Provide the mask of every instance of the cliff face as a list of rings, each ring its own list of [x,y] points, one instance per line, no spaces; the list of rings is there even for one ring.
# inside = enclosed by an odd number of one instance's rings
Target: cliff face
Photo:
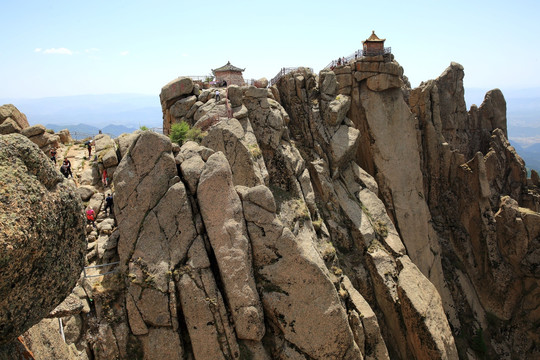
[[[389,359],[538,358],[538,274],[540,230],[538,179],[527,179],[523,162],[506,140],[505,99],[497,89],[488,93],[483,104],[467,112],[463,96],[463,67],[454,63],[437,79],[410,90],[402,69],[391,55],[364,58],[316,75],[302,68],[284,76],[271,88],[229,86],[216,100],[213,89],[200,91],[188,78],[179,78],[164,86],[160,95],[167,134],[174,122],[185,121],[206,131],[201,143],[172,144],[166,136],[147,131],[124,136],[100,148],[116,157],[107,168],[114,172],[115,221],[102,217],[102,194],[88,195],[98,215],[97,230],[88,229],[90,263],[119,262],[117,273],[82,280],[72,293],[87,304],[81,313],[64,317],[68,344],[77,349],[79,359]],[[87,184],[94,184],[96,176],[89,174]]]

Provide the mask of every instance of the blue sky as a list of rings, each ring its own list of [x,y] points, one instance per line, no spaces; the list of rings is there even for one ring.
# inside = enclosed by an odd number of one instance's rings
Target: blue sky
[[[403,67],[413,86],[438,76],[454,60],[465,66],[465,87],[484,88],[519,89],[540,87],[539,1],[390,1],[254,1],[101,1],[50,1],[0,0],[2,14],[2,35],[0,39],[0,98],[32,98],[87,94],[131,93],[158,94],[163,85],[180,75],[205,75],[230,60],[232,64],[245,69],[245,78],[273,77],[281,67],[298,66],[312,67],[317,72],[333,59],[353,53],[374,30],[391,47],[396,59]]]

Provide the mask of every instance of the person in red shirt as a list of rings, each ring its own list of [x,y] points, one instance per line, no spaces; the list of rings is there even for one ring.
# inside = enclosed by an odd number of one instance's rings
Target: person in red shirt
[[[90,224],[92,224],[93,227],[96,227],[95,222],[95,212],[92,208],[88,208],[88,209],[86,212],[87,223]]]

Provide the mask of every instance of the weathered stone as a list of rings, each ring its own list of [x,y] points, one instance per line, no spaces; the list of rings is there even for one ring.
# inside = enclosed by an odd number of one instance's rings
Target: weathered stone
[[[341,165],[349,162],[352,158],[356,151],[359,139],[359,130],[342,124],[334,135],[331,140],[332,158],[332,163],[335,168],[337,168]]]
[[[233,176],[233,181],[235,185],[254,186],[264,184],[265,180],[266,169],[263,162],[258,162],[257,159],[261,157],[261,151],[251,128],[249,121],[246,122],[246,132],[240,122],[236,119],[232,119],[224,120],[214,126],[203,140],[203,145],[216,151],[222,151],[231,162],[232,164],[231,168]]]
[[[44,317],[70,293],[81,273],[84,262],[84,255],[86,251],[82,203],[73,185],[65,179],[54,167],[49,158],[25,137],[19,134],[0,135],[0,195],[0,242],[0,286],[2,293],[0,300],[0,329],[0,343],[6,343],[25,331]],[[51,216],[51,214],[68,214],[64,216]]]
[[[77,314],[82,311],[83,305],[79,297],[71,293],[67,298],[62,301],[48,316],[49,317],[56,318],[68,316]]]
[[[239,339],[260,340],[265,332],[262,310],[255,284],[251,262],[251,252],[244,221],[243,220],[241,203],[233,186],[232,175],[228,162],[223,153],[217,152],[209,158],[201,175],[197,191],[200,208],[210,241],[214,250],[225,289],[231,308],[237,335]]]
[[[168,108],[173,104],[176,99],[184,95],[190,94],[193,89],[193,82],[191,78],[185,77],[180,77],[165,85],[161,90],[160,96],[160,100],[163,109]]]
[[[69,130],[67,129],[62,129],[57,133],[62,144],[67,144],[72,142],[73,141]]]
[[[378,74],[368,78],[367,81],[367,86],[370,90],[379,92],[394,88],[400,88],[403,84],[400,78],[396,76],[387,74]]]
[[[329,102],[327,106],[323,106],[323,115],[327,124],[331,126],[335,126],[340,125],[343,121],[346,115],[349,110],[351,104],[351,100],[349,96],[343,95],[338,95],[336,98]]]
[[[198,238],[193,244],[188,254],[188,264],[192,267],[191,274],[183,274],[178,282],[180,297],[188,331],[192,341],[194,356],[198,359],[239,359],[239,349],[230,323],[228,319],[222,296],[216,285],[215,280],[210,269],[210,264],[202,239]]]
[[[179,119],[187,115],[191,108],[197,101],[197,97],[193,95],[185,98],[183,98],[177,101],[171,106],[169,110],[172,116],[176,118],[177,119]]]
[[[231,107],[234,108],[242,105],[242,90],[239,86],[235,85],[230,85],[227,89],[228,94],[228,98],[231,104]]]
[[[447,321],[439,294],[435,288],[420,272],[407,256],[399,258],[399,263],[403,267],[399,274],[398,291],[404,322],[407,329],[407,337],[411,344],[416,358],[437,359],[459,359],[453,336]]]
[[[19,125],[11,118],[6,118],[0,125],[0,133],[1,135],[5,135],[13,133],[20,133],[21,129]]]
[[[21,134],[22,134],[29,138],[35,136],[37,136],[43,134],[46,130],[45,126],[39,124],[37,125],[31,126],[23,129],[21,132]]]
[[[13,104],[7,104],[0,106],[0,124],[2,124],[6,119],[10,118],[15,121],[19,128],[22,129],[29,127],[29,125],[25,114],[21,113]]]
[[[249,86],[245,92],[244,95],[245,97],[258,98],[267,98],[268,96],[268,92],[266,88],[258,88],[254,86]]]
[[[147,336],[141,337],[142,341],[144,354],[148,359],[159,358],[174,360],[183,360],[184,351],[178,333],[170,328],[150,328]]]
[[[263,77],[255,81],[254,86],[258,88],[267,88],[268,86],[268,81],[267,79]]]
[[[103,164],[103,166],[107,169],[115,166],[119,163],[115,149],[110,149],[105,152],[105,153],[102,158]]]

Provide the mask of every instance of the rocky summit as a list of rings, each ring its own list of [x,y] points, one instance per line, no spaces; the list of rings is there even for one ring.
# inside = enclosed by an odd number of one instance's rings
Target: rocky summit
[[[465,109],[462,66],[453,62],[440,76],[412,90],[403,70],[391,54],[360,57],[316,74],[302,67],[259,85],[203,89],[186,76],[171,81],[161,90],[164,135],[147,130],[112,138],[101,134],[94,139],[94,155],[86,157],[84,145],[24,122],[27,118],[11,105],[2,107],[2,133],[1,139],[2,219],[0,297],[1,356],[12,358],[99,360],[114,359],[258,359],[330,360],[383,359],[529,359],[540,358],[540,271],[540,201],[538,173],[527,178],[525,164],[507,140],[506,103],[499,89],[488,92],[482,104]],[[75,178],[63,179],[37,147],[45,152],[57,145],[62,156],[74,160]],[[197,137],[169,140],[180,122],[196,130]],[[96,211],[95,224],[80,224],[84,208]],[[86,268],[81,274],[82,244],[86,247]],[[107,195],[112,193],[115,205],[110,210]]]

